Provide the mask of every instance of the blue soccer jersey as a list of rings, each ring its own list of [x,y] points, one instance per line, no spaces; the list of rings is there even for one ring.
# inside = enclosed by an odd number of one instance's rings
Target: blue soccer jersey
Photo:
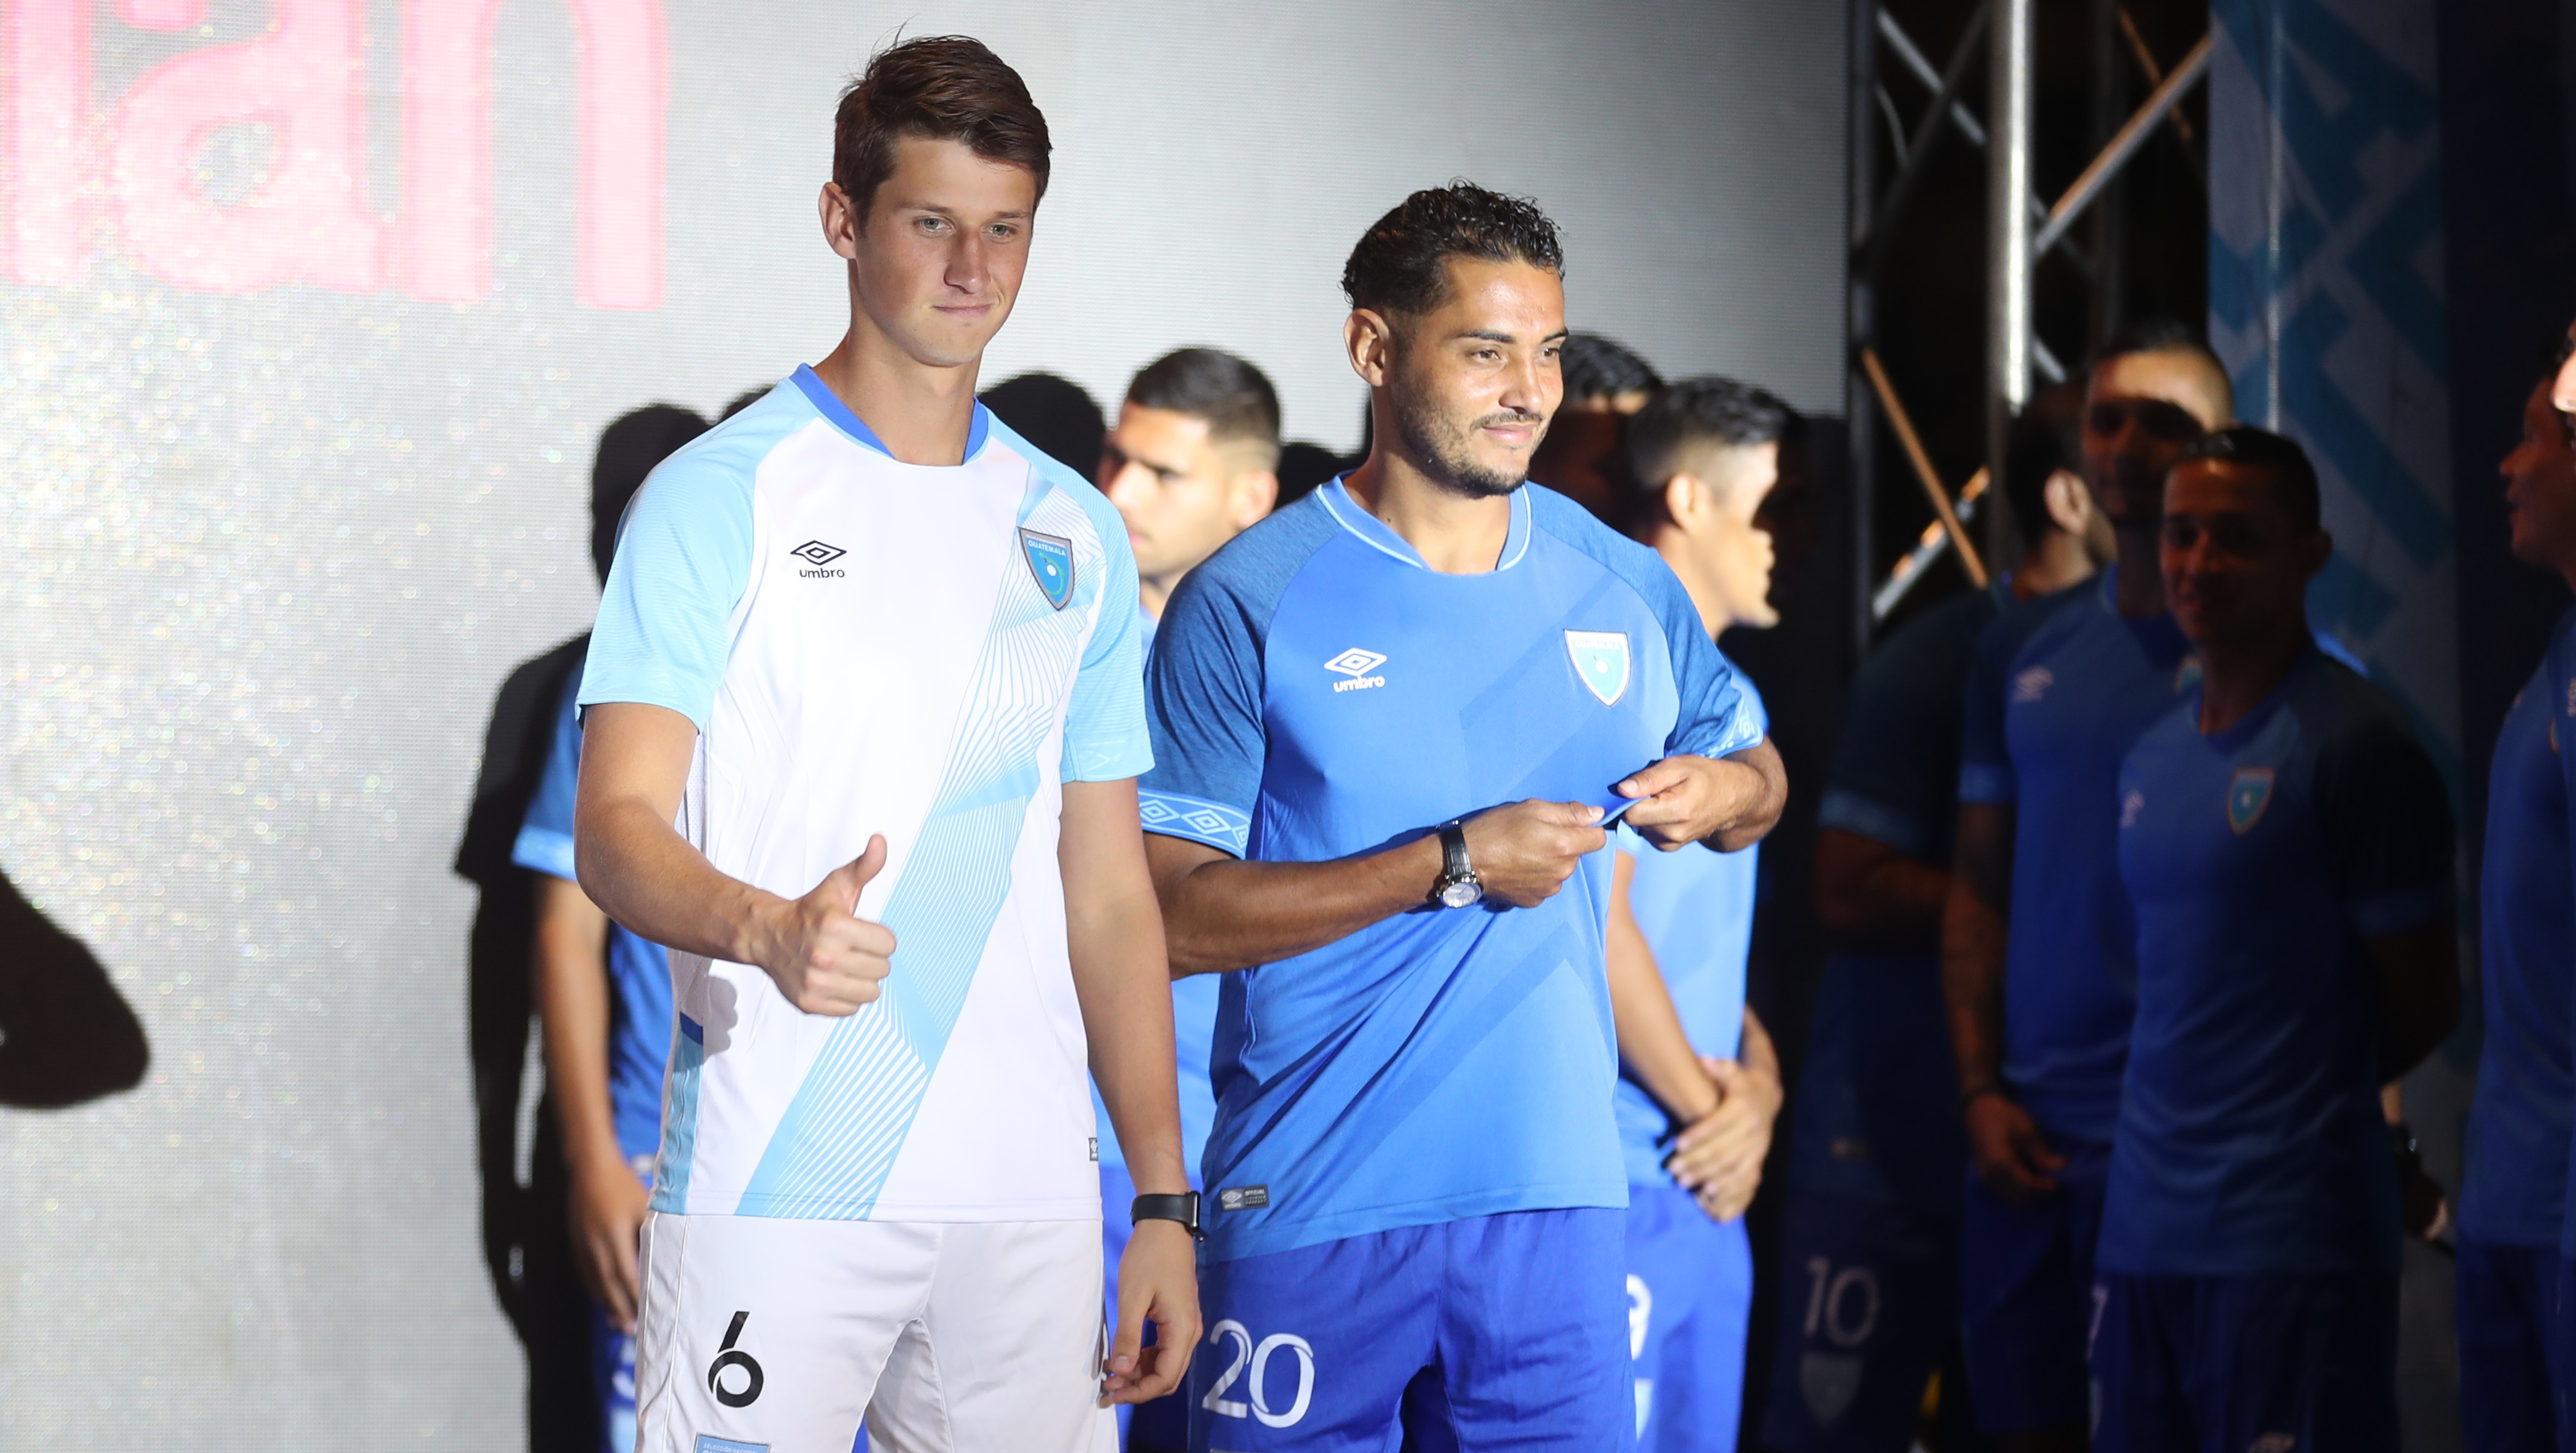
[[[2562,1232],[2571,1130],[2570,1014],[2569,949],[2576,944],[2576,908],[2572,908],[2568,795],[2545,665],[2516,697],[2502,725],[2492,760],[2480,896],[2479,933],[2485,1039],[2468,1127],[2466,1172],[2458,1209],[2461,1236],[2500,1245],[2555,1247]]]
[[[1757,884],[1759,844],[1728,854],[1694,846],[1668,853],[1655,849],[1622,825],[1617,831],[1620,851],[1634,863],[1628,906],[1654,958],[1690,1044],[1702,1056],[1730,1060],[1739,1056],[1744,1016],[1746,973]],[[1614,1106],[1630,1186],[1671,1187],[1674,1183],[1662,1165],[1682,1127],[1623,1069],[1616,1086]],[[1735,681],[1759,730],[1767,733],[1767,712],[1750,680],[1738,673]]]
[[[668,956],[663,949],[611,921],[607,939],[607,969],[612,993],[608,1065],[610,1102],[621,1153],[630,1162],[649,1161],[659,1141],[664,1070],[669,1056],[673,1022]],[[540,783],[514,845],[513,860],[520,867],[575,882],[574,811],[581,739],[576,700],[580,675],[577,669],[563,692]]]
[[[2138,1010],[2097,1261],[2105,1270],[2160,1276],[2395,1275],[2399,1232],[2397,1184],[2380,1107],[2372,972],[2362,955],[2362,939],[2437,925],[2452,915],[2453,831],[2444,785],[2395,705],[2362,678],[2311,648],[2266,701],[2218,735],[2199,732],[2197,695],[2150,727],[2123,764],[2118,783],[2118,862],[2137,925]]]
[[[2015,1098],[2047,1131],[2098,1143],[2110,1140],[2117,1122],[2133,1005],[2131,931],[2119,889],[2116,855],[2117,778],[2122,757],[2150,725],[2196,681],[2197,663],[2169,614],[2131,621],[2116,612],[2114,570],[2097,580],[2010,609],[1981,636],[1964,708],[1959,800],[1966,803],[2015,806],[2016,829],[2004,993],[2003,1075]]]
[[[1727,755],[1759,743],[1761,727],[1678,583],[1654,553],[1605,529],[1580,507],[1536,485],[1514,492],[1506,545],[1490,573],[1439,574],[1335,482],[1246,531],[1185,579],[1162,619],[1147,690],[1155,766],[1142,783],[1145,828],[1257,861],[1320,861],[1382,849],[1484,808],[1527,798],[1614,804],[1616,782],[1667,754]],[[1221,1261],[1375,1232],[1517,1210],[1625,1205],[1626,1181],[1612,1110],[1616,1057],[1603,957],[1610,855],[1600,852],[1540,907],[1410,910],[1307,954],[1224,976],[1213,1061],[1218,1111],[1202,1167],[1214,1203],[1208,1254]]]

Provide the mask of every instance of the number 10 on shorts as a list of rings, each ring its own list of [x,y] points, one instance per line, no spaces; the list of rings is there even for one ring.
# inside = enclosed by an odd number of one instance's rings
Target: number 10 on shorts
[[[1201,1400],[1200,1406],[1220,1416],[1236,1418],[1252,1417],[1268,1428],[1294,1427],[1307,1413],[1314,1389],[1315,1363],[1312,1347],[1303,1337],[1278,1332],[1257,1341],[1241,1322],[1225,1318],[1210,1328],[1206,1339],[1209,1346],[1232,1344],[1231,1360]],[[1269,1365],[1275,1353],[1292,1352],[1298,1365],[1295,1398],[1282,1410],[1276,1410],[1270,1397]],[[1227,1396],[1240,1383],[1244,1401]]]

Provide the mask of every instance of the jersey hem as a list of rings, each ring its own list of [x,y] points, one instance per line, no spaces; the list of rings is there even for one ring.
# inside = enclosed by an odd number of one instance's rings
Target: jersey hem
[[[794,1197],[746,1197],[728,1211],[705,1207],[674,1209],[656,1203],[653,1209],[664,1214],[699,1216],[730,1216],[744,1219],[945,1223],[994,1223],[1098,1220],[1102,1212],[1096,1186],[1090,1195],[997,1203],[879,1202],[863,1206]]]
[[[1352,1237],[1513,1212],[1582,1209],[1626,1209],[1628,1188],[1623,1175],[1619,1180],[1590,1180],[1553,1186],[1522,1187],[1388,1207],[1372,1207],[1287,1223],[1275,1221],[1240,1232],[1227,1232],[1221,1225],[1210,1232],[1202,1259],[1209,1261],[1228,1261],[1293,1250]]]

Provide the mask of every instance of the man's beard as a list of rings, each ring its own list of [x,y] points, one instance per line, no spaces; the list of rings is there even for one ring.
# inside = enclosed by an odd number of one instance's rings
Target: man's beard
[[[1462,429],[1421,403],[1409,401],[1398,410],[1397,427],[1403,448],[1420,464],[1431,479],[1447,491],[1468,498],[1489,498],[1509,494],[1528,481],[1526,466],[1509,473],[1480,466],[1473,459],[1471,444],[1474,430],[1486,423],[1529,420],[1531,416],[1506,410],[1483,416]]]

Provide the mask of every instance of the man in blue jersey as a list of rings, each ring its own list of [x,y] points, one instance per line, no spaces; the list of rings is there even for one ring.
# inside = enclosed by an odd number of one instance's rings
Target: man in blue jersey
[[[1110,1402],[1147,1401],[1175,1386],[1199,1332],[1191,1239],[1199,1216],[1181,1161],[1167,961],[1136,814],[1134,779],[1147,766],[1133,562],[1116,512],[1092,485],[994,421],[974,396],[981,355],[1017,300],[1050,156],[1045,123],[1016,73],[970,38],[933,36],[883,51],[842,97],[820,221],[849,287],[849,331],[836,349],[665,462],[636,498],[605,593],[580,692],[586,718],[576,813],[579,883],[613,918],[670,951],[677,1022],[644,1256],[638,1361],[642,1449],[842,1448],[860,1423],[889,1448],[1102,1450],[1115,1444]],[[1138,1191],[1112,1340],[1103,1338],[1096,1135],[1085,1070],[1109,1107]]]
[[[2113,532],[2116,563],[2099,581],[2010,607],[1981,633],[1964,705],[1955,860],[1944,921],[1943,971],[1959,1098],[1973,1170],[1960,1214],[1964,1355],[1981,1427],[2012,1449],[2081,1449],[2090,1399],[2083,1353],[2102,1192],[2119,1104],[2133,1002],[2128,930],[2117,889],[2116,779],[2119,763],[2140,732],[2190,690],[2197,668],[2166,607],[2157,558],[2163,477],[2183,449],[2233,415],[2227,375],[2194,336],[2174,325],[2149,325],[2116,340],[2092,370],[2083,422],[2086,484]]]
[[[1135,376],[1102,451],[1101,488],[1124,520],[1137,561],[1140,590],[1139,622],[1149,659],[1155,625],[1180,579],[1234,536],[1269,513],[1278,490],[1279,408],[1272,384],[1256,366],[1231,354],[1208,348],[1183,348],[1152,362]],[[1215,1110],[1208,1069],[1219,993],[1215,977],[1196,974],[1175,980],[1172,989],[1183,1147],[1193,1184]],[[1103,1129],[1099,1146],[1108,1301],[1116,1305],[1118,1266],[1133,1228],[1125,1212],[1136,1192],[1110,1121],[1095,1092],[1095,1114]],[[1139,1406],[1120,1408],[1128,1447],[1138,1453],[1175,1453],[1186,1445],[1186,1404],[1177,1392]]]
[[[2144,733],[2122,763],[2117,796],[2120,881],[2135,920],[2136,1013],[2098,1246],[2097,1450],[2394,1450],[2400,1203],[2379,1088],[2421,1061],[2451,1029],[2458,1011],[2451,819],[2445,787],[2397,704],[2318,647],[2305,622],[2305,588],[2330,557],[2314,472],[2296,443],[2242,426],[2216,432],[2187,451],[2166,485],[2161,561],[2167,599],[2203,665],[2196,689]]]
[[[576,702],[581,671],[576,662],[561,695],[544,769],[513,848],[512,861],[536,874],[531,970],[544,1047],[548,1092],[560,1125],[574,1266],[593,1303],[592,1372],[604,1449],[627,1453],[635,1444],[634,1324],[639,1291],[638,1250],[660,1122],[662,1079],[672,1032],[669,969],[664,951],[607,919],[575,882],[574,809],[581,736]],[[593,560],[603,581],[608,575],[623,510],[652,468],[708,428],[692,411],[663,405],[635,411],[613,422],[602,435],[593,476]]]
[[[1753,1286],[1751,1252],[1741,1218],[1756,1191],[1782,1095],[1776,1053],[1744,996],[1759,851],[1650,853],[1623,827],[1617,835],[1606,962],[1621,1065],[1614,1104],[1629,1185],[1626,1285],[1638,1445],[1662,1453],[1732,1453],[1740,1419],[1746,1328]],[[1779,447],[1795,416],[1769,393],[1727,378],[1689,379],[1655,391],[1628,422],[1624,529],[1655,550],[1679,580],[1713,642],[1730,626],[1769,627],[1779,619],[1769,600],[1774,546],[1756,520],[1779,476]],[[1737,688],[1767,731],[1760,695],[1739,672]]]
[[[1561,392],[1562,260],[1555,228],[1533,205],[1462,183],[1416,193],[1369,228],[1345,266],[1346,348],[1371,391],[1375,446],[1362,466],[1244,533],[1185,579],[1161,622],[1148,694],[1156,757],[1143,808],[1177,973],[1224,973],[1213,1067],[1219,1109],[1202,1167],[1214,1204],[1202,1276],[1210,1330],[1191,1373],[1193,1448],[1379,1450],[1408,1434],[1423,1448],[1600,1450],[1632,1439],[1623,1260],[1625,1181],[1612,1105],[1617,1053],[1603,960],[1610,811],[1656,847],[1747,847],[1774,822],[1786,787],[1776,759],[1680,585],[1659,559],[1525,476]]]
[[[1955,1360],[1958,1337],[1956,1244],[1963,1150],[1952,1105],[1955,1081],[1943,1019],[1937,949],[1949,873],[1963,691],[1978,631],[2008,602],[2065,589],[2090,576],[2110,551],[2109,530],[2082,481],[2081,389],[2056,389],[2035,398],[2011,432],[2002,494],[2027,545],[2011,577],[1928,608],[1873,649],[1854,680],[1819,813],[1817,911],[1830,943],[1793,1118],[1773,1380],[1763,1435],[1776,1450],[1901,1450],[1912,1444],[1928,1380]],[[1944,1383],[1943,1420],[1964,1407],[1955,1376]]]
[[[2553,1394],[2566,1348],[2556,1312],[2575,1082],[2571,1082],[2569,945],[2576,945],[2576,867],[2571,867],[2567,788],[2553,696],[2544,662],[2514,699],[2500,727],[2490,771],[2478,919],[2484,1040],[2467,1130],[2467,1162],[2458,1208],[2457,1325],[2464,1446],[2474,1453],[2551,1446],[2559,1423]],[[2544,376],[2523,402],[2521,440],[2501,465],[2514,557],[2576,580],[2576,454]]]

